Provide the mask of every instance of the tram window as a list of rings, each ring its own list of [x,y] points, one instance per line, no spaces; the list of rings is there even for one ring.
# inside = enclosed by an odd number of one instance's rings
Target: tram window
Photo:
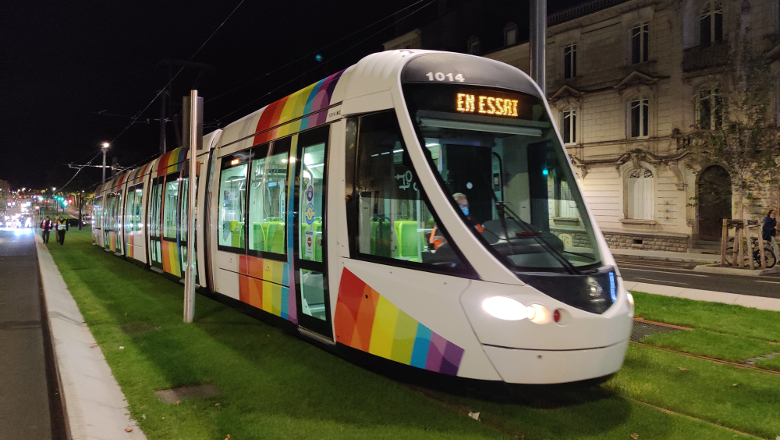
[[[93,213],[94,225],[94,229],[102,229],[102,203],[103,199],[101,195],[101,197],[96,197],[93,203],[93,207],[94,215]]]
[[[219,198],[219,247],[245,249],[245,218],[247,163],[248,153],[244,153],[242,158],[232,156],[223,158],[223,168],[220,175]]]
[[[139,185],[128,190],[128,209],[126,213],[127,219],[127,223],[126,228],[128,232],[142,231],[141,218],[142,201],[143,191],[141,185]]]
[[[163,222],[163,234],[164,238],[172,239],[176,239],[177,229],[178,207],[179,182],[174,175],[169,175],[167,179],[172,179],[165,183],[165,189],[163,209],[164,211]]]
[[[288,166],[290,146],[290,138],[282,140],[275,142],[273,146],[265,145],[258,148],[255,152],[256,159],[251,162],[251,174],[249,196],[249,226],[248,230],[250,251],[262,252],[286,255],[286,233],[285,235]]]
[[[447,240],[448,235],[441,225],[437,223],[429,207],[427,196],[418,182],[403,141],[394,112],[384,112],[362,117],[360,121],[355,186],[357,201],[357,227],[349,229],[357,232],[356,245],[359,254],[421,264],[447,272],[459,272],[465,269],[464,265],[452,243]]]

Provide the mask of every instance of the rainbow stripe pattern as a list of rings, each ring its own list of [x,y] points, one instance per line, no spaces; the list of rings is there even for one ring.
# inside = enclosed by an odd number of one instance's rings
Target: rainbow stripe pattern
[[[180,147],[164,154],[158,161],[157,176],[158,177],[164,176],[170,173],[180,171],[187,156],[187,150]]]
[[[297,322],[296,304],[294,295],[290,296],[289,279],[289,272],[287,263],[283,262],[242,255],[239,260],[239,300],[252,306],[287,320]]]
[[[450,342],[417,321],[394,305],[349,270],[344,268],[340,284],[335,316],[336,341],[353,348],[400,363],[435,372],[450,375],[457,375],[464,349]]]
[[[323,111],[331,105],[331,97],[341,75],[344,71],[340,71],[322,80],[277,101],[267,106],[263,111],[257,124],[253,145],[259,144],[310,128],[326,123],[327,111]]]
[[[176,242],[162,240],[161,243],[162,258],[163,270],[168,273],[172,274],[179,277],[182,276],[179,257],[178,247]]]

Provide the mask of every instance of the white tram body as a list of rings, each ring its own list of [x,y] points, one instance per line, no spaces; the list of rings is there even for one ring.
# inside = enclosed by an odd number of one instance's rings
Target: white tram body
[[[451,376],[519,384],[565,383],[604,377],[619,371],[628,344],[634,301],[626,290],[609,249],[586,206],[542,92],[526,74],[501,62],[467,55],[426,51],[392,51],[369,55],[356,64],[205,136],[198,157],[196,236],[198,281],[201,291],[234,299],[269,318],[295,326],[301,334],[339,350],[355,350],[405,365]],[[187,150],[180,148],[104,184],[96,194],[93,231],[95,244],[179,280],[186,262]]]

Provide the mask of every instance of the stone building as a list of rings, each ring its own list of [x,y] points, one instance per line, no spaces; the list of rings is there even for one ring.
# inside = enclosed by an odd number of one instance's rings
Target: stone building
[[[576,169],[582,190],[611,247],[684,251],[720,237],[720,218],[730,217],[734,208],[727,198],[716,204],[696,207],[692,202],[701,188],[698,182],[707,175],[728,183],[730,174],[718,165],[692,170],[682,144],[693,127],[706,128],[717,123],[718,92],[723,71],[734,51],[738,35],[748,38],[754,50],[772,61],[773,84],[772,119],[780,125],[780,0],[597,0],[548,15],[546,66],[548,101],[558,116],[559,129]],[[497,59],[529,72],[529,43],[520,41],[519,31],[527,33],[527,25],[510,15],[502,17],[505,23],[486,30],[475,27],[460,32],[459,40],[436,45],[426,44],[426,32],[437,28],[429,24],[415,28],[386,43],[385,48],[420,48],[454,50]],[[753,217],[778,200],[775,188],[749,207]],[[503,37],[503,46],[485,47],[486,35]],[[474,21],[474,11],[482,11],[471,5],[469,17]]]

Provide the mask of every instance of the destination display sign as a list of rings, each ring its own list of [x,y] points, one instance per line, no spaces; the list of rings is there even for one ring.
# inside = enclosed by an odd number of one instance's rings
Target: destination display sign
[[[518,108],[519,100],[488,95],[478,95],[466,93],[456,93],[455,110],[461,113],[474,113],[486,115],[490,115],[514,117],[518,117]]]
[[[406,84],[404,88],[407,103],[413,111],[422,110],[503,119],[511,119],[534,120],[534,115],[538,116],[545,113],[543,105],[538,98],[521,92],[507,91],[490,88],[474,87],[445,84]]]

